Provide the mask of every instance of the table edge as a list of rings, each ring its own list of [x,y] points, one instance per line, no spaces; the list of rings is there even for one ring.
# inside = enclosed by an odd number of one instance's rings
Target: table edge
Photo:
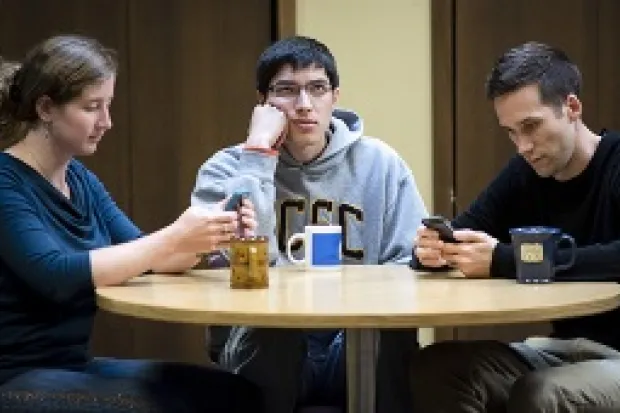
[[[372,314],[354,314],[340,315],[318,314],[297,314],[237,313],[169,308],[158,306],[118,302],[107,297],[97,294],[97,304],[100,309],[117,314],[156,321],[209,325],[246,325],[260,327],[295,328],[397,328],[464,326],[499,324],[512,324],[555,320],[597,314],[620,307],[620,292],[616,295],[590,302],[563,305],[550,308],[518,309],[508,311],[479,313],[473,312],[454,314],[390,314],[386,315]]]

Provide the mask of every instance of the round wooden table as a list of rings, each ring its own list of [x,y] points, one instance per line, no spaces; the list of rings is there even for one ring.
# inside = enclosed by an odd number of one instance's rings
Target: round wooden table
[[[152,275],[133,279],[124,285],[97,289],[97,300],[100,308],[119,314],[161,321],[210,325],[244,325],[289,328],[337,328],[346,330],[349,412],[374,413],[375,360],[377,352],[378,328],[405,328],[513,323],[539,321],[586,315],[610,310],[620,305],[620,285],[613,283],[556,283],[544,285],[526,285],[503,279],[464,279],[457,273],[418,273],[405,266],[345,266],[341,271],[306,271],[295,268],[283,267],[270,269],[270,288],[259,290],[232,290],[229,285],[229,270],[198,270],[182,276]]]

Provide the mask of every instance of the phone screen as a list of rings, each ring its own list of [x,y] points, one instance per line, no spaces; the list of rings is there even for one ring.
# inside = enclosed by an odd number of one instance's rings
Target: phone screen
[[[224,208],[225,211],[235,211],[239,207],[242,202],[243,198],[245,198],[249,196],[249,192],[247,191],[238,191],[232,194],[232,195],[226,204]]]

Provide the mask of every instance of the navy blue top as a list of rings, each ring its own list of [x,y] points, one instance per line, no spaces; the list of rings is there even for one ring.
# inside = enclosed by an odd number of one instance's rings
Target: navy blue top
[[[89,251],[95,249],[135,239],[141,235],[140,231],[114,203],[99,180],[77,160],[71,160],[67,173],[67,181],[71,195],[70,200],[31,167],[6,153],[0,153],[0,383],[17,374],[33,368],[78,368],[88,360],[88,345],[96,306],[91,271]]]

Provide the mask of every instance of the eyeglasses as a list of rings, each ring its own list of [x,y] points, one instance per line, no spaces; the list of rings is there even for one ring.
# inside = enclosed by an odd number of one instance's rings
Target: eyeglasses
[[[286,99],[295,99],[300,95],[302,88],[311,97],[316,98],[320,98],[332,90],[331,84],[323,81],[319,81],[317,82],[310,82],[304,85],[301,85],[293,83],[279,83],[269,86],[268,90],[273,93],[275,97]]]

